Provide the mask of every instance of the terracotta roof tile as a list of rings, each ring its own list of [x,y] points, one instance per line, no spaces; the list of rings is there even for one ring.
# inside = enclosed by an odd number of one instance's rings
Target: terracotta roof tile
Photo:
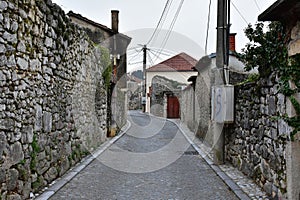
[[[172,71],[194,71],[192,68],[196,65],[197,61],[197,60],[190,56],[185,53],[181,53],[179,54],[174,56],[162,62],[147,69],[147,72]]]

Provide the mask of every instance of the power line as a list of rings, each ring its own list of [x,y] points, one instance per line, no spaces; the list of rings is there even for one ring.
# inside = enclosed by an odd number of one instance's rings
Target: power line
[[[133,65],[143,63],[143,61],[138,61],[140,62],[128,63],[129,65]]]
[[[171,54],[165,51],[160,53],[162,54],[161,55],[167,56],[171,56]],[[150,49],[148,50],[152,52],[152,53],[157,55],[160,51],[161,50],[158,51]]]
[[[132,57],[128,62],[129,63],[137,57],[139,56],[139,54],[144,50],[142,49]]]
[[[158,55],[150,50],[149,52],[155,56],[153,57],[158,57],[156,56]]]
[[[132,49],[127,51],[127,55],[131,56],[137,54],[135,53],[139,53],[139,51],[136,47],[135,49]]]
[[[257,0],[254,0],[254,1],[256,5],[256,6],[261,13],[260,5],[259,7]]]
[[[167,9],[166,13],[164,17],[160,27],[157,32],[157,33],[153,39],[153,40],[154,41],[150,42],[154,44],[157,39],[157,38],[159,35],[162,29],[163,25],[165,22],[168,14],[172,5],[173,1],[174,0],[171,0],[170,4]]]
[[[231,1],[231,3],[240,16],[245,22],[248,26],[249,23],[248,22],[242,14],[237,7],[233,2],[232,0]]]
[[[151,54],[147,54],[148,57],[150,61],[150,63],[153,67],[154,63],[150,55]]]
[[[151,52],[156,58],[155,62],[158,58],[159,58],[161,54],[169,56],[169,55],[162,53],[163,50],[171,34],[171,32],[175,24],[178,17],[184,1],[185,0],[181,0],[181,1],[177,10],[169,27],[169,29],[163,41],[158,53],[154,52]],[[162,26],[165,21],[167,15],[170,9],[173,0],[167,0],[163,11],[159,21],[155,30],[147,43],[148,44],[152,41],[153,41],[155,35],[157,36],[160,30],[160,28],[158,27]],[[129,63],[133,60],[138,56],[140,55],[144,48],[143,48],[135,54],[128,62],[129,64],[133,64],[131,63]],[[134,47],[130,49],[137,51],[136,48],[137,47]],[[150,57],[151,63],[155,64],[154,63],[151,57]],[[150,49],[148,48],[147,49],[150,53]]]
[[[178,53],[178,52],[166,49],[163,49],[163,52],[167,53],[171,55],[174,55]],[[162,49],[155,47],[151,47],[151,50],[158,52]]]
[[[207,28],[206,36],[205,49],[205,55],[207,55],[207,49],[208,43],[208,39],[210,24],[211,11],[211,7],[212,1],[211,0],[209,2],[209,9],[208,13]]]
[[[158,55],[159,56],[164,48],[170,36],[176,22],[182,7],[184,2],[184,0],[181,0],[181,1],[174,16],[172,21],[169,27],[169,29],[164,39],[160,48],[161,49]]]
[[[158,29],[161,24],[162,24],[164,16],[166,16],[168,12],[169,9],[168,9],[170,2],[170,0],[167,0],[167,1],[164,8],[158,23],[155,30],[154,31],[152,35],[149,40],[148,39],[147,45],[151,42],[154,37],[154,36]]]

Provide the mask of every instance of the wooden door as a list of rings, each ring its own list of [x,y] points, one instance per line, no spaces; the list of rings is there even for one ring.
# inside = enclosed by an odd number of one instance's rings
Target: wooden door
[[[167,99],[167,118],[179,118],[180,114],[179,116],[180,112],[179,114],[180,109],[180,105],[177,97],[175,96],[168,96]]]

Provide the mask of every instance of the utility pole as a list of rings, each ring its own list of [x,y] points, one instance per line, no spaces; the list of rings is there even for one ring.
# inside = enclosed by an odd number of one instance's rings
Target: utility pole
[[[217,29],[217,33],[216,66],[217,66],[214,72],[215,75],[214,80],[214,86],[223,86],[228,83],[225,75],[225,71],[228,67],[228,40],[229,34],[228,36],[229,21],[228,15],[229,9],[228,11],[229,5],[230,0],[218,0]],[[224,160],[225,144],[225,130],[224,123],[213,122],[214,144],[213,148],[214,156],[214,164],[223,164],[225,159]]]
[[[220,85],[224,84],[224,75],[223,70],[225,62],[225,47],[227,31],[227,0],[218,0],[217,22],[217,41],[216,60],[216,64],[220,77],[218,77],[218,80],[215,80],[215,84],[219,84]]]
[[[143,112],[146,112],[146,100],[147,102],[146,93],[146,89],[147,91],[146,84],[146,71],[147,55],[147,47],[145,44],[143,47],[143,85],[142,98]]]

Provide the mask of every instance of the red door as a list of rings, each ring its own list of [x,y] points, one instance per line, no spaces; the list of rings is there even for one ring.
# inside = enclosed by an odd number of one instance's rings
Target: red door
[[[175,96],[168,96],[167,101],[167,118],[179,118],[179,113],[180,105],[177,97]]]

